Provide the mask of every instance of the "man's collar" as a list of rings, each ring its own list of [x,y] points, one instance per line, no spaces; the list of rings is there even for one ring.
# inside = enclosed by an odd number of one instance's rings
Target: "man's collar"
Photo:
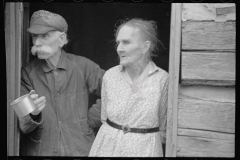
[[[148,65],[145,67],[148,68],[148,76],[159,70],[159,67],[156,66],[154,62],[150,61],[149,61]],[[125,67],[122,65],[120,65],[120,72],[124,72],[125,71]]]
[[[65,59],[66,59],[66,52],[63,50],[61,50],[61,56],[57,67],[55,68],[59,68],[67,70],[67,63]],[[44,71],[45,72],[49,72],[53,70],[54,68],[54,66],[46,62],[48,61],[44,60],[42,62],[42,67]]]

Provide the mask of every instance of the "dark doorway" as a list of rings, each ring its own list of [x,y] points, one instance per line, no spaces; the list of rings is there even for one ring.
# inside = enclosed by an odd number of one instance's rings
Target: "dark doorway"
[[[68,24],[68,33],[69,43],[63,48],[66,52],[86,57],[100,65],[101,68],[107,70],[119,64],[118,57],[115,47],[115,42],[114,31],[119,21],[128,18],[140,18],[149,20],[153,20],[157,22],[159,38],[164,45],[165,49],[161,46],[157,57],[152,58],[156,65],[165,70],[168,71],[169,57],[170,24],[171,10],[171,3],[62,3],[47,2],[43,3],[29,3],[29,19],[34,12],[41,9],[60,14],[65,18]],[[24,135],[21,134],[20,143],[20,155],[24,155]],[[97,97],[91,95],[89,101],[89,106],[96,102]],[[30,56],[30,61],[35,57]],[[31,41],[29,45],[32,45]],[[25,31],[27,28],[24,28]]]
[[[169,55],[170,20],[171,8],[171,3],[56,3],[52,2],[48,3],[30,3],[29,8],[29,17],[30,19],[34,11],[41,10],[45,10],[62,15],[66,20],[68,24],[68,33],[69,43],[63,48],[66,52],[86,57],[99,64],[101,68],[107,70],[119,64],[118,57],[115,46],[115,42],[114,31],[119,24],[119,21],[128,18],[140,18],[149,20],[153,20],[157,22],[159,38],[164,45],[165,49],[161,46],[157,57],[152,58],[156,65],[167,71],[168,71]],[[91,95],[89,103],[90,107],[95,101],[96,97]]]
[[[156,56],[153,60],[157,65],[167,71],[168,71],[169,47],[170,23],[171,3],[56,3],[52,2],[48,3],[30,3],[30,17],[36,11],[41,9],[50,11],[61,15],[65,18],[67,22],[69,27],[68,32],[69,43],[65,47],[65,51],[71,53],[89,58],[95,62],[100,65],[100,67],[106,70],[114,66],[118,65],[119,62],[115,47],[114,31],[119,21],[126,18],[132,18],[136,17],[156,21],[158,26],[159,38],[164,45],[165,49],[160,46],[160,51],[157,58]]]

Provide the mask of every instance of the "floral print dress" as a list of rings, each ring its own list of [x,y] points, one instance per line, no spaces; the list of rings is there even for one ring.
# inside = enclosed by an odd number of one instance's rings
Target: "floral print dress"
[[[136,81],[132,82],[131,78],[124,67],[120,65],[114,67],[108,70],[103,77],[102,92],[102,102],[101,119],[103,123],[99,130],[94,142],[90,151],[89,156],[102,157],[163,157],[162,144],[160,143],[165,143],[167,110],[167,101],[168,79],[168,73],[154,64],[154,62],[150,61],[144,71]],[[161,131],[150,133],[135,133],[129,132],[124,134],[123,131],[112,127],[105,122],[107,118],[113,122],[122,125],[127,125],[131,128],[152,128],[159,127]]]

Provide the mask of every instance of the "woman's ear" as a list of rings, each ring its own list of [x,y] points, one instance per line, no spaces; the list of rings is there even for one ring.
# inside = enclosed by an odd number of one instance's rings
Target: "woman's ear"
[[[144,54],[148,52],[150,48],[151,44],[151,42],[149,41],[145,41],[144,43],[144,47],[143,52]]]

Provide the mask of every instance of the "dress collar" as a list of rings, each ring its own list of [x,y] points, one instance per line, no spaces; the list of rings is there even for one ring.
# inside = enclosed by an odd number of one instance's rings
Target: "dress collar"
[[[157,67],[153,61],[149,61],[149,62],[145,69],[149,70],[148,71],[148,76],[152,74],[157,71],[159,71],[159,67]],[[125,72],[126,70],[126,68],[122,65],[120,65],[120,72]]]

